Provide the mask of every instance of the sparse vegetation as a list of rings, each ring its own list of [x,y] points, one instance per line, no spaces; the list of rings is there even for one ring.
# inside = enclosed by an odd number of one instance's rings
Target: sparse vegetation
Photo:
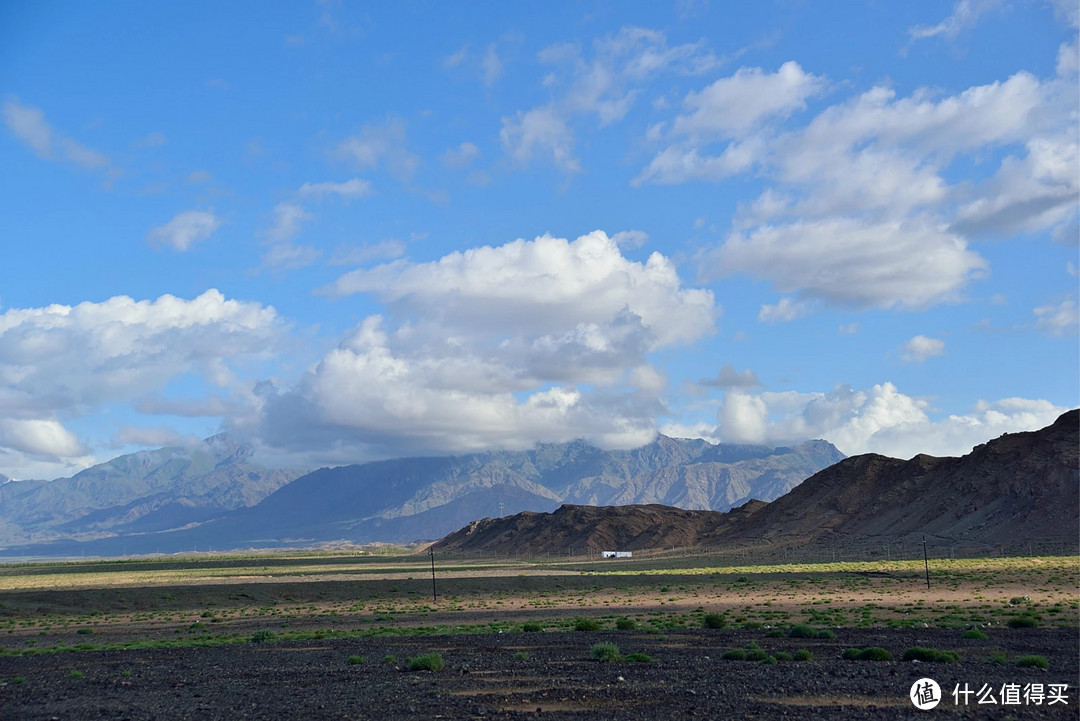
[[[515,661],[525,661],[529,659],[530,654],[525,651],[517,651],[513,657]]]
[[[601,625],[595,620],[584,618],[580,618],[575,621],[574,630],[576,631],[587,632],[598,631],[601,629]]]
[[[647,654],[640,652],[635,652],[627,655],[625,659],[627,662],[642,663],[652,663],[656,661]]]
[[[398,659],[393,655],[389,654],[384,656],[383,663],[387,665],[391,665],[396,664]]]
[[[717,613],[708,613],[703,618],[703,627],[711,629],[723,629],[727,624],[725,617],[721,614]]]
[[[365,660],[363,656],[357,655],[352,655],[348,657],[347,662],[350,665],[357,665],[362,664]]]
[[[85,677],[85,673],[80,670],[73,670],[67,675],[71,678],[76,679],[80,679]]]
[[[796,661],[809,661],[813,659],[813,654],[809,650],[805,649],[799,649],[794,653],[793,658]]]
[[[746,650],[738,649],[732,649],[724,652],[722,655],[722,659],[727,660],[734,660],[741,661],[746,660],[747,656]]]
[[[526,622],[522,624],[522,632],[538,632],[542,631],[542,627],[539,623],[533,622]]]
[[[616,628],[623,631],[634,630],[637,628],[637,623],[632,619],[626,617],[622,617],[616,620]]]
[[[978,629],[971,629],[962,634],[961,638],[967,640],[985,640],[989,638],[987,634]]]
[[[1008,620],[1007,625],[1011,628],[1017,629],[1022,628],[1033,628],[1038,627],[1039,623],[1037,618],[1029,615],[1022,615],[1018,616],[1014,616]]]

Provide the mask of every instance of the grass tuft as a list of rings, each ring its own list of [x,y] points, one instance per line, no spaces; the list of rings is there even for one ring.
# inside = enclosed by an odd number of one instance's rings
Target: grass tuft
[[[940,650],[916,646],[905,650],[903,656],[904,661],[938,662],[945,663],[956,663],[959,659],[959,655],[957,652],[948,650]]]
[[[1043,669],[1048,669],[1049,664],[1047,659],[1043,656],[1039,655],[1025,655],[1025,656],[1018,658],[1015,663],[1017,666],[1024,667],[1037,667]]]
[[[348,657],[347,662],[350,665],[355,665],[362,664],[365,660],[363,656],[357,655],[352,655]]]
[[[601,625],[595,620],[583,618],[580,618],[576,620],[574,627],[575,631],[598,631],[601,629]]]
[[[618,648],[615,644],[608,642],[600,642],[592,645],[590,650],[593,657],[603,662],[617,662],[622,660],[620,652]]]
[[[434,672],[441,671],[444,667],[444,662],[441,654],[435,652],[413,657],[407,658],[407,666],[409,671],[430,671]]]
[[[842,655],[842,659],[851,660],[888,661],[892,661],[893,657],[891,653],[882,647],[868,647],[863,649],[851,648],[844,651]]]
[[[642,663],[654,663],[655,659],[644,653],[640,652],[634,652],[626,656],[625,660],[629,662]]]
[[[987,634],[978,629],[971,629],[962,634],[961,638],[969,640],[985,640],[989,638]]]
[[[625,631],[637,629],[637,623],[632,619],[623,617],[616,620],[616,629]]]

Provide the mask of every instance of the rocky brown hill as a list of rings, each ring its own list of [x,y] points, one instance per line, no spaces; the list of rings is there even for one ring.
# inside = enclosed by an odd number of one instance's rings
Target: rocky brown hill
[[[436,549],[536,555],[566,553],[569,546],[584,551],[643,549],[699,545],[739,546],[765,543],[790,547],[884,541],[914,541],[924,534],[938,545],[988,546],[1038,542],[1063,543],[1075,547],[1080,528],[1080,410],[1064,413],[1053,425],[1039,431],[1004,435],[957,459],[920,455],[907,461],[871,454],[847,458],[818,473],[771,503],[752,502],[728,513],[689,511],[656,505],[595,508],[565,506],[550,514],[523,514],[503,519],[485,519],[471,524],[438,542]]]

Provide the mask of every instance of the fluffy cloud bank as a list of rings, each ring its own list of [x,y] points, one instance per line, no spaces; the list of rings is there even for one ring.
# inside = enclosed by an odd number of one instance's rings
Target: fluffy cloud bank
[[[615,239],[598,230],[572,241],[548,236],[457,252],[426,264],[402,260],[347,273],[323,291],[334,296],[373,293],[388,307],[389,315],[368,317],[293,388],[282,392],[266,389],[260,434],[271,444],[282,448],[338,450],[353,457],[530,446],[537,441],[561,441],[583,437],[606,447],[634,447],[650,440],[656,417],[664,409],[658,396],[666,381],[647,359],[653,350],[693,341],[712,331],[717,310],[711,292],[683,287],[671,261],[655,252],[643,264],[625,258]]]
[[[166,294],[152,301],[117,296],[99,303],[86,302],[73,306],[55,304],[40,308],[10,309],[0,314],[0,416],[5,419],[0,429],[0,455],[5,455],[5,467],[16,467],[12,453],[55,460],[85,455],[86,449],[59,419],[81,416],[109,403],[126,402],[161,389],[172,379],[192,371],[221,386],[231,383],[230,358],[268,355],[275,349],[282,324],[273,308],[252,302],[228,300],[217,290],[210,290],[189,301]]]
[[[828,393],[766,392],[755,394],[733,391],[726,394],[718,414],[718,426],[689,427],[673,425],[661,430],[669,435],[702,437],[717,442],[784,442],[820,438],[830,441],[846,454],[876,453],[905,459],[921,453],[939,456],[956,456],[966,454],[976,445],[1005,433],[1035,430],[1049,425],[1069,408],[1056,406],[1048,401],[1010,398],[990,402],[980,401],[969,413],[932,420],[928,402],[903,394],[891,383],[886,382],[862,391],[841,384]]]

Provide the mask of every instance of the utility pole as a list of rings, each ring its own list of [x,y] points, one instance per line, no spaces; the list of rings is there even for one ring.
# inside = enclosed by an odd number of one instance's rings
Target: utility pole
[[[925,535],[923,535],[922,540],[924,552],[924,562],[925,566],[926,578],[927,589],[930,590],[930,584],[928,562],[928,558],[926,542]]]
[[[431,560],[432,582],[433,603],[437,602],[436,583],[434,560],[434,556],[433,547],[429,547],[429,553]]]

